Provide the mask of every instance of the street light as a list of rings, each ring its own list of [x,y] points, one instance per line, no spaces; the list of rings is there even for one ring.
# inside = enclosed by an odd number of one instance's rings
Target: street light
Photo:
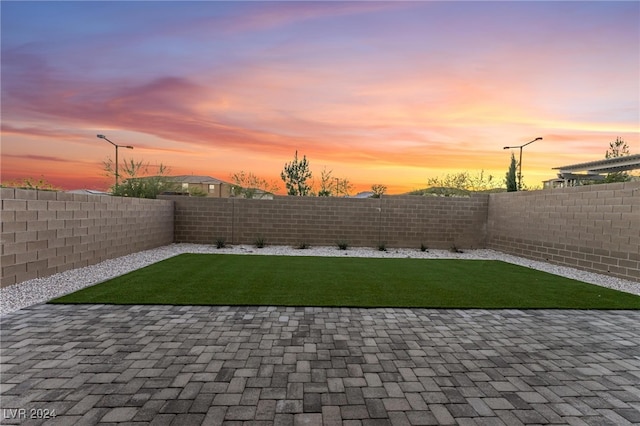
[[[118,145],[109,140],[105,135],[99,134],[98,133],[97,137],[105,140],[111,144],[115,147],[115,189],[117,192],[118,186],[118,176],[119,178],[118,169],[118,148],[121,147],[129,149],[133,149],[133,146]]]
[[[520,191],[522,187],[521,183],[522,175],[522,148],[536,141],[544,139],[542,137],[538,137],[533,140],[525,144],[518,146],[506,146],[502,148],[506,150],[506,149],[519,148],[520,152],[519,153],[518,174],[518,191]]]

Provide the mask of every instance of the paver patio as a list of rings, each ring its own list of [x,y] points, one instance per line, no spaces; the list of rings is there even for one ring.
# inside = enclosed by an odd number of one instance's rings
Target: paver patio
[[[325,425],[533,424],[618,425],[640,423],[640,311],[366,309],[324,308],[58,305],[38,305],[3,316],[1,328],[1,398],[3,424],[93,424],[102,423],[200,425],[230,424]],[[55,419],[37,419],[48,412],[55,410]]]

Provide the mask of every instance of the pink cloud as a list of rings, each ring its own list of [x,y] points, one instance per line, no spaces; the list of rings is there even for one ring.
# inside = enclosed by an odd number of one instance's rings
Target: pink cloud
[[[11,159],[15,159],[33,161],[56,162],[62,162],[67,163],[71,162],[75,163],[77,161],[66,158],[52,156],[48,156],[29,154],[24,155],[4,154],[3,157]]]
[[[509,154],[501,146],[519,144],[541,135],[545,142],[528,147],[526,164],[537,167],[541,175],[571,157],[602,157],[609,141],[622,135],[637,152],[640,140],[637,117],[639,97],[637,41],[622,37],[638,27],[630,18],[614,28],[601,21],[584,20],[565,28],[567,16],[595,14],[591,7],[607,10],[607,5],[486,4],[499,14],[486,13],[468,20],[468,8],[482,10],[486,5],[470,4],[384,2],[304,3],[241,3],[198,16],[191,10],[172,9],[182,20],[161,12],[148,11],[153,20],[139,20],[144,14],[141,4],[128,5],[140,14],[119,20],[115,8],[109,16],[118,26],[90,32],[87,41],[23,43],[3,49],[3,158],[12,163],[27,155],[60,156],[59,150],[80,161],[107,156],[111,151],[96,140],[95,133],[106,133],[136,146],[133,153],[174,165],[178,169],[225,172],[230,168],[278,168],[298,150],[316,163],[352,170],[381,168],[398,177],[412,169],[416,176],[448,168],[501,170],[507,166]],[[524,17],[546,18],[534,36],[506,17]]]

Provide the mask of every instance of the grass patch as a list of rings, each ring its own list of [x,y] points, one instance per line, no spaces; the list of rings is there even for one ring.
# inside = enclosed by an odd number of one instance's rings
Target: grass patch
[[[51,303],[159,304],[182,305],[251,305],[452,308],[522,308],[605,309],[640,309],[640,296],[617,291],[499,261],[424,259],[391,259],[242,255],[220,254],[183,254],[96,285],[56,299]]]

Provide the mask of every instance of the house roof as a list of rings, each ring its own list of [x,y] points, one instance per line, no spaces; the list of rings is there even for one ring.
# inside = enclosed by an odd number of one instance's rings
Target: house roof
[[[560,170],[560,174],[567,174],[577,172],[585,172],[589,174],[611,173],[631,170],[640,169],[640,154],[635,154],[626,156],[607,159],[558,167],[552,168],[555,170]]]
[[[360,192],[350,198],[371,198],[374,194],[374,192],[370,191],[362,191],[364,192]]]
[[[73,190],[65,191],[68,193],[75,194],[96,195],[110,195],[109,193],[102,191],[87,189],[77,189]]]
[[[169,179],[175,182],[181,183],[216,184],[229,183],[209,176],[193,175],[180,175],[178,176],[168,176]]]

